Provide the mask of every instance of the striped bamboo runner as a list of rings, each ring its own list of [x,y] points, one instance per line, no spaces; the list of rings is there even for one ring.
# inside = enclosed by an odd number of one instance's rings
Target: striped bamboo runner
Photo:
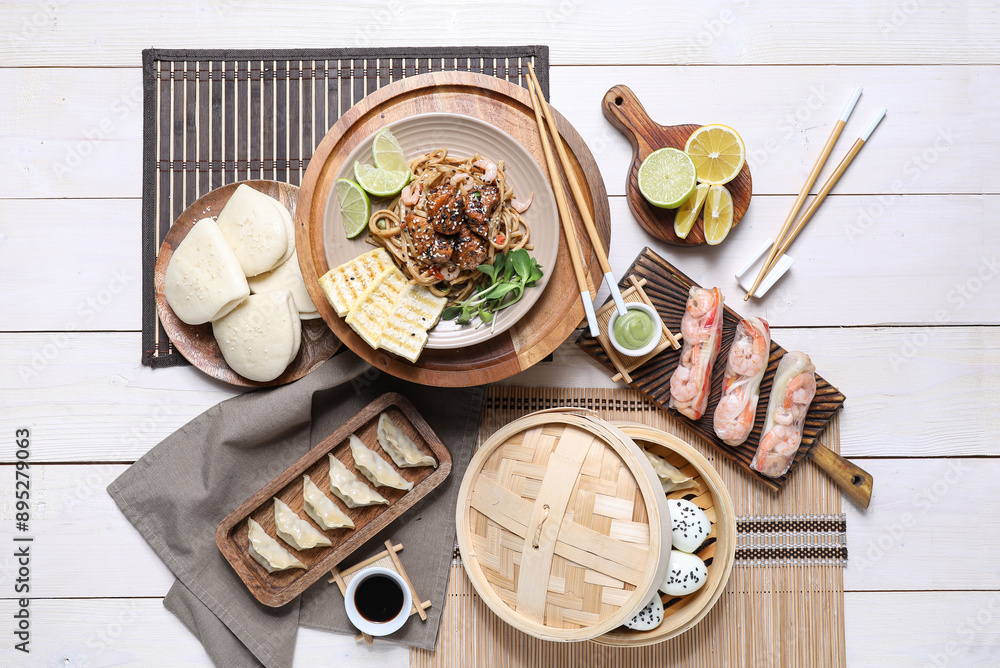
[[[497,618],[475,593],[458,558],[454,563],[436,651],[411,650],[411,667],[418,668],[473,666],[477,668],[550,667],[574,666],[624,668],[747,666],[845,666],[843,570],[847,557],[845,542],[846,523],[841,511],[840,492],[818,468],[808,463],[800,467],[778,494],[753,482],[734,462],[699,441],[689,429],[629,389],[543,389],[490,387],[481,428],[480,442],[504,424],[532,411],[563,405],[578,405],[595,411],[607,419],[638,420],[695,443],[721,475],[731,493],[738,517],[738,541],[736,564],[726,591],[706,619],[682,636],[648,648],[619,649],[588,642],[567,644],[544,642],[520,632]],[[823,436],[824,445],[839,451],[839,417],[835,416]]]

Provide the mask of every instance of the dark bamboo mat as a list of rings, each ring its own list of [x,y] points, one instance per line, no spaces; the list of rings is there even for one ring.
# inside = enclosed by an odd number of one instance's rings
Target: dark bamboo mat
[[[404,77],[438,71],[473,71],[501,78],[526,87],[527,62],[533,62],[544,92],[548,98],[548,46],[515,46],[507,47],[478,47],[258,50],[170,50],[150,49],[143,51],[144,116],[143,121],[143,310],[142,363],[153,368],[188,363],[172,346],[157,317],[153,281],[156,254],[172,222],[196,199],[223,185],[247,179],[267,179],[299,185],[314,150],[328,130],[347,109],[372,91]]]

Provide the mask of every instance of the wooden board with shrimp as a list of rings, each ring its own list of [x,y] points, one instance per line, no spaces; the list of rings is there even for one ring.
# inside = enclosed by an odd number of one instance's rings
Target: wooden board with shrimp
[[[726,445],[715,432],[713,418],[723,392],[726,361],[739,324],[743,317],[725,305],[722,310],[723,323],[719,353],[711,372],[711,389],[708,395],[707,407],[698,419],[690,419],[671,409],[671,413],[686,420],[692,429],[770,488],[778,491],[804,457],[812,457],[838,484],[862,505],[866,505],[871,491],[871,475],[832,452],[819,443],[819,437],[833,416],[844,404],[845,396],[818,373],[815,377],[816,391],[805,417],[801,443],[787,472],[778,477],[767,477],[752,469],[750,465],[760,443],[772,386],[779,363],[787,351],[772,339],[767,355],[767,365],[759,386],[760,392],[753,427],[745,441],[737,446]],[[665,323],[675,331],[679,329],[687,304],[690,288],[696,283],[647,247],[639,255],[622,280],[624,285],[632,275],[636,280],[647,279],[645,290]],[[634,382],[630,384],[666,411],[671,398],[671,378],[678,365],[683,350],[667,349],[630,374]],[[586,335],[579,342],[580,347],[610,370],[614,368],[599,342]]]

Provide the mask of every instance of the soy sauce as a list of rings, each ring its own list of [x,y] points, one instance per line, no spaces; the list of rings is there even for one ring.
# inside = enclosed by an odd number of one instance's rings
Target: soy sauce
[[[401,589],[396,581],[384,575],[378,574],[369,577],[362,581],[355,592],[355,603],[360,614],[366,619],[375,623],[384,623],[396,617],[402,609],[404,597]]]

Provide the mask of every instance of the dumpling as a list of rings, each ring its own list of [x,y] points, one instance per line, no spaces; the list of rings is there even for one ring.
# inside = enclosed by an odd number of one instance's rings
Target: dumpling
[[[345,527],[355,528],[353,521],[330,500],[311,479],[308,475],[304,475],[303,489],[304,511],[324,529],[333,529]]]
[[[356,435],[352,434],[349,438],[352,455],[358,470],[377,486],[386,486],[402,490],[411,490],[414,484],[407,481],[383,459],[373,451],[366,447]]]
[[[274,498],[274,508],[275,526],[279,537],[292,546],[299,550],[309,549],[318,546],[332,546],[331,541],[321,532],[306,521],[302,519],[286,504],[278,498]]]
[[[245,275],[251,277],[271,270],[292,256],[288,249],[289,240],[287,227],[279,202],[243,183],[234,192],[217,217],[218,228],[234,252]]]
[[[657,476],[660,480],[665,493],[694,487],[696,483],[691,477],[685,475],[678,469],[670,464],[663,458],[648,451],[649,450],[642,449]]]
[[[332,492],[346,504],[348,508],[371,505],[382,504],[388,505],[388,501],[375,491],[363,483],[340,462],[337,458],[330,454],[330,487]]]
[[[377,432],[378,443],[399,467],[415,467],[432,466],[437,467],[437,462],[433,457],[422,452],[410,437],[405,434],[389,417],[386,413],[382,413],[379,418]]]
[[[272,537],[256,522],[252,519],[248,519],[249,554],[269,572],[279,571],[294,568],[306,569],[306,565],[292,555]]]

